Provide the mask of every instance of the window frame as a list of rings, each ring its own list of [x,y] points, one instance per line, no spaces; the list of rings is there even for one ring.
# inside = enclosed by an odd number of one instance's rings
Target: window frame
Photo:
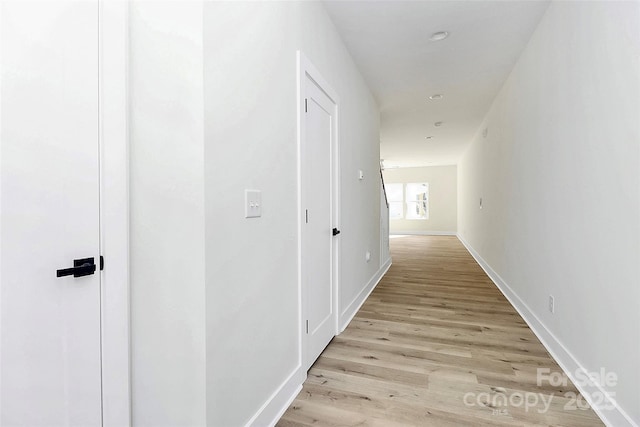
[[[398,182],[394,183],[386,183],[387,190],[396,186],[400,186],[402,196],[401,200],[392,196],[400,193],[397,191],[387,191],[387,197],[389,205],[389,216],[390,220],[411,220],[409,221],[418,220],[418,221],[430,219],[430,195],[429,193],[430,187],[428,182]],[[423,199],[417,198],[414,200],[408,200],[408,190],[412,186],[422,186],[426,187],[423,193]],[[417,208],[422,201],[422,208],[423,212],[422,216],[408,216],[414,204]],[[397,211],[397,206],[400,205],[402,212],[400,217],[394,217],[392,212]],[[419,195],[421,193],[417,193],[414,189],[413,194]],[[396,209],[392,207],[396,205]]]

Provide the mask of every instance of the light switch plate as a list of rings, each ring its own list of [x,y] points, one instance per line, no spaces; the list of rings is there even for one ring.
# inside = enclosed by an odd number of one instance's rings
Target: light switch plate
[[[364,179],[364,174],[362,170],[357,171],[359,172],[359,179],[362,180]]]
[[[261,191],[257,190],[245,190],[245,218],[250,218],[261,217],[262,204],[261,197]]]

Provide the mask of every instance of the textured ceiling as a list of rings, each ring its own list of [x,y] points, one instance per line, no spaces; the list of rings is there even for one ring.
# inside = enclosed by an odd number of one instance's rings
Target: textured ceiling
[[[381,113],[381,155],[387,167],[456,164],[460,156],[477,131],[483,118],[548,6],[548,1],[334,1],[324,1],[326,8],[379,104]],[[442,41],[435,42],[428,40],[432,34],[439,31],[449,31],[449,37]],[[437,93],[445,96],[440,100],[429,100],[429,96]],[[438,121],[443,122],[439,128],[433,125]]]

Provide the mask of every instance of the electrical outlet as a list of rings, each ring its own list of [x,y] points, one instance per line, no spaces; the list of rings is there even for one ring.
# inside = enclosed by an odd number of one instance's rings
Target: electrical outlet
[[[551,295],[549,295],[548,307],[549,311],[549,312],[553,314],[555,311],[555,306],[554,297]]]

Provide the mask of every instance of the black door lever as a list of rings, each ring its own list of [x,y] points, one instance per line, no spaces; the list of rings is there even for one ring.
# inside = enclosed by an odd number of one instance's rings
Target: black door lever
[[[341,233],[341,231],[339,229],[335,228],[333,228],[333,236],[335,236]]]
[[[74,260],[74,267],[70,268],[57,270],[57,277],[60,277],[72,275],[75,277],[80,277],[89,275],[94,274],[96,270],[96,266],[93,258],[87,258],[83,259],[78,259]]]

